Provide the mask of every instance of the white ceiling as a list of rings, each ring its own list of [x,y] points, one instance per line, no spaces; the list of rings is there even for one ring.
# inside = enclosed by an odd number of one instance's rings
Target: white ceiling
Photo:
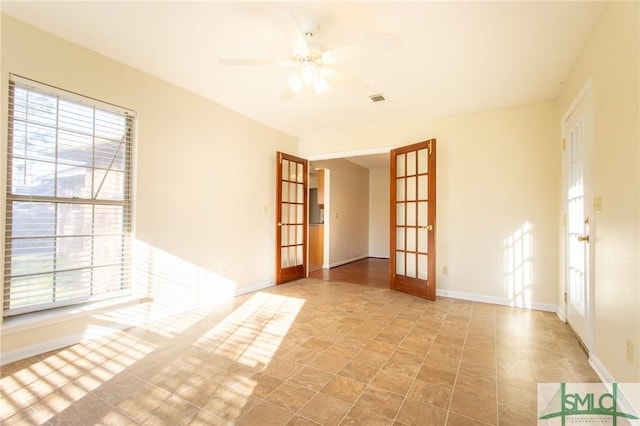
[[[300,138],[319,132],[328,132],[374,121],[395,120],[409,116],[427,119],[465,112],[516,105],[555,98],[602,9],[603,3],[571,1],[525,2],[279,2],[21,2],[1,1],[3,12],[208,98],[279,130]],[[274,8],[289,9],[299,22],[315,21],[319,26],[314,37],[328,50],[384,34],[391,34],[396,41],[392,49],[335,64],[335,68],[365,82],[369,88],[360,94],[334,84],[321,95],[299,95],[288,101],[281,100],[280,95],[294,69],[274,66],[224,67],[217,62],[223,58],[264,58],[287,59],[293,47],[273,18]],[[372,104],[368,95],[382,93],[388,100]]]

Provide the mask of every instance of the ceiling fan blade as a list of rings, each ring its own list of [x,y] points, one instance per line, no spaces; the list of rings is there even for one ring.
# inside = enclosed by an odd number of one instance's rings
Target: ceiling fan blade
[[[334,68],[324,67],[324,72],[323,74],[330,84],[334,84],[340,85],[344,87],[357,94],[360,94],[367,91],[370,86],[360,80]]]
[[[292,88],[287,85],[283,90],[280,96],[280,99],[283,100],[288,100],[292,99],[295,95],[296,93]]]
[[[339,48],[329,50],[323,53],[322,58],[324,63],[328,64],[332,64],[336,63],[357,57],[376,54],[384,50],[390,49],[395,43],[395,39],[390,34],[386,34],[381,36],[375,37]]]
[[[303,30],[301,29],[292,12],[285,9],[275,8],[272,12],[273,18],[284,34],[287,39],[293,41],[293,52],[296,57],[306,57],[311,53]]]
[[[259,59],[220,59],[219,64],[227,66],[235,66],[258,65],[267,65],[290,66],[294,65],[296,64],[289,60]]]

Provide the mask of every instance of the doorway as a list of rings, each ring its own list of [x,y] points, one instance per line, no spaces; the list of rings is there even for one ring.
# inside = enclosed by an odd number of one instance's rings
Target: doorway
[[[329,203],[329,187],[328,183],[329,175],[329,170],[319,168],[317,169],[310,164],[309,179],[309,207],[308,211],[309,221],[309,274],[315,271],[322,270],[325,266],[325,259],[329,259],[325,255],[329,243],[328,235],[324,232],[329,226],[328,222],[325,225],[325,216]]]

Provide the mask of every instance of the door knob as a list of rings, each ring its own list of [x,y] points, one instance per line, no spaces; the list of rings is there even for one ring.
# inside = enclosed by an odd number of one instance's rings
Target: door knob
[[[421,229],[427,229],[429,231],[433,230],[433,226],[430,224],[426,226],[420,226]]]
[[[589,242],[589,235],[581,235],[577,236],[578,241],[583,242]]]

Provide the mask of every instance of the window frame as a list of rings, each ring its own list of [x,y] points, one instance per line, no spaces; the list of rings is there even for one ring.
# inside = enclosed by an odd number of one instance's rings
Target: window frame
[[[10,73],[8,95],[7,156],[5,175],[7,179],[5,191],[5,216],[3,298],[2,312],[4,318],[90,302],[131,295],[133,286],[132,254],[134,199],[134,152],[136,121],[136,115],[134,111],[19,76]],[[16,194],[13,189],[14,169],[15,125],[15,92],[16,88],[56,98],[56,114],[54,147],[55,157],[52,163],[56,170],[54,179],[55,185],[53,195]],[[92,160],[89,166],[66,166],[71,167],[82,167],[92,174],[91,194],[88,198],[58,196],[58,167],[65,164],[64,159],[61,164],[58,155],[60,151],[61,140],[59,136],[62,127],[59,117],[60,101],[68,102],[92,109],[93,129],[91,135],[91,150]],[[46,237],[52,240],[54,247],[51,253],[52,259],[51,271],[12,275],[13,244],[18,237],[13,236],[14,203],[50,203],[54,205],[53,234]],[[61,237],[65,237],[58,227],[58,208],[63,205],[91,206],[91,232],[83,237],[91,239],[90,266],[76,266],[68,271],[88,271],[89,275],[88,281],[84,278],[73,286],[70,296],[56,301],[56,276],[65,269],[57,270],[58,255],[56,246]],[[121,255],[118,262],[112,264],[120,270],[118,290],[104,291],[108,286],[94,278],[96,270],[105,266],[94,264],[94,249],[96,245],[96,236],[103,236],[96,231],[96,206],[120,206],[118,232],[111,234],[120,240]],[[107,169],[96,165],[96,139],[100,137],[96,131],[96,111],[121,116],[124,120],[123,136]],[[51,302],[45,303],[39,302],[17,307],[11,307],[11,291],[16,291],[16,287],[12,288],[12,278],[19,277],[39,276],[51,276]],[[120,149],[123,149],[122,184],[122,200],[98,198],[102,183],[96,193],[95,175],[98,170],[104,173],[102,184],[106,180]],[[89,295],[80,295],[80,290],[89,289]],[[25,115],[25,127],[30,123],[29,118]],[[25,133],[25,150],[29,141]],[[37,238],[37,236],[26,236],[25,240]],[[112,139],[100,138],[113,143]],[[94,289],[102,290],[96,295]],[[28,157],[25,153],[25,168]]]

